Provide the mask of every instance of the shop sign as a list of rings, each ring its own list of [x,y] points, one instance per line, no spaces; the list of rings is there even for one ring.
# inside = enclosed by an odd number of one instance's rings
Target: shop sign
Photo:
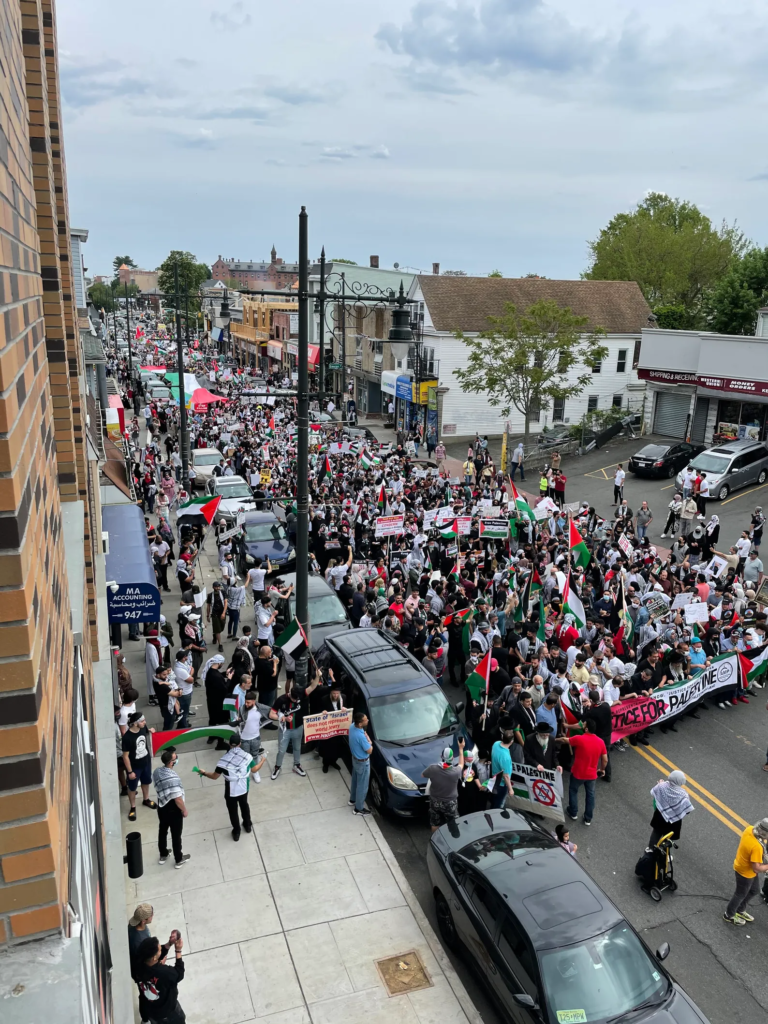
[[[685,384],[698,386],[713,390],[747,393],[758,395],[768,395],[768,381],[759,381],[742,378],[733,378],[702,375],[680,371],[672,371],[638,368],[637,372],[639,378],[655,382],[671,384]]]

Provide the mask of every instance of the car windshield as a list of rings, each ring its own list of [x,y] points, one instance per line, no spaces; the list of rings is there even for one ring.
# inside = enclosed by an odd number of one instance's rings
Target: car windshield
[[[222,457],[218,454],[207,454],[203,455],[193,455],[193,462],[195,467],[201,467],[214,466],[218,464]]]
[[[246,523],[245,529],[246,541],[253,542],[259,542],[285,540],[286,536],[285,530],[279,522],[275,521],[276,522]]]
[[[697,470],[718,475],[722,475],[727,470],[729,462],[728,458],[708,453],[703,453],[695,458],[691,463],[692,467]]]
[[[543,951],[539,955],[543,986],[550,1011],[550,1021],[603,1022],[628,1012],[642,1003],[662,1001],[668,991],[669,983],[628,925],[620,924],[606,932],[582,943]]]
[[[653,445],[649,445],[637,452],[638,456],[652,458],[661,458],[670,450],[669,446]]]
[[[244,483],[240,483],[229,485],[222,482],[217,482],[216,489],[216,493],[220,495],[225,499],[238,498],[252,498],[252,492],[248,485]]]
[[[410,743],[433,738],[458,726],[458,719],[443,692],[437,685],[429,685],[419,689],[383,696],[371,697],[369,701],[370,718],[376,738],[383,742]]]
[[[310,625],[315,626],[329,625],[337,623],[343,623],[347,621],[347,616],[344,608],[339,599],[334,594],[329,594],[309,598],[309,611]],[[296,605],[295,598],[291,598],[290,603],[291,615],[295,617],[296,611]]]

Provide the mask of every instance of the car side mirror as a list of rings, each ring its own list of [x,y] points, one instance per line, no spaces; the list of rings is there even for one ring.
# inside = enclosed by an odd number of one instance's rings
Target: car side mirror
[[[664,961],[668,957],[670,952],[670,948],[669,943],[663,942],[658,948],[655,953],[656,958],[660,961]]]
[[[465,704],[463,701],[459,701],[454,707],[455,712],[458,716],[465,708]]]
[[[528,993],[513,993],[513,999],[517,1005],[535,1012],[539,1010],[538,1004]]]

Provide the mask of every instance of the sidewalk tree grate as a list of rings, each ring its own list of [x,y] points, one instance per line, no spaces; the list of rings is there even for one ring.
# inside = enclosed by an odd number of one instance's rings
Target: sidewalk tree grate
[[[375,962],[376,966],[390,996],[413,992],[434,986],[417,952],[412,950],[406,953],[389,957]]]

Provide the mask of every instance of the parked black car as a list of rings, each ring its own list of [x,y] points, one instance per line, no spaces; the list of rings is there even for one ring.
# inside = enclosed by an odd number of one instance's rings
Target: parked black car
[[[669,955],[669,943],[662,943],[654,956],[625,918],[577,861],[561,848],[549,831],[511,810],[471,813],[435,831],[426,856],[441,935],[450,949],[468,952],[478,973],[509,1021],[519,1024],[567,1024],[630,1021],[634,1024],[707,1024],[707,1019],[664,969],[661,962]]]
[[[643,476],[673,478],[677,472],[687,466],[690,461],[707,447],[704,443],[673,442],[660,442],[648,444],[630,458],[628,465],[630,472]]]

